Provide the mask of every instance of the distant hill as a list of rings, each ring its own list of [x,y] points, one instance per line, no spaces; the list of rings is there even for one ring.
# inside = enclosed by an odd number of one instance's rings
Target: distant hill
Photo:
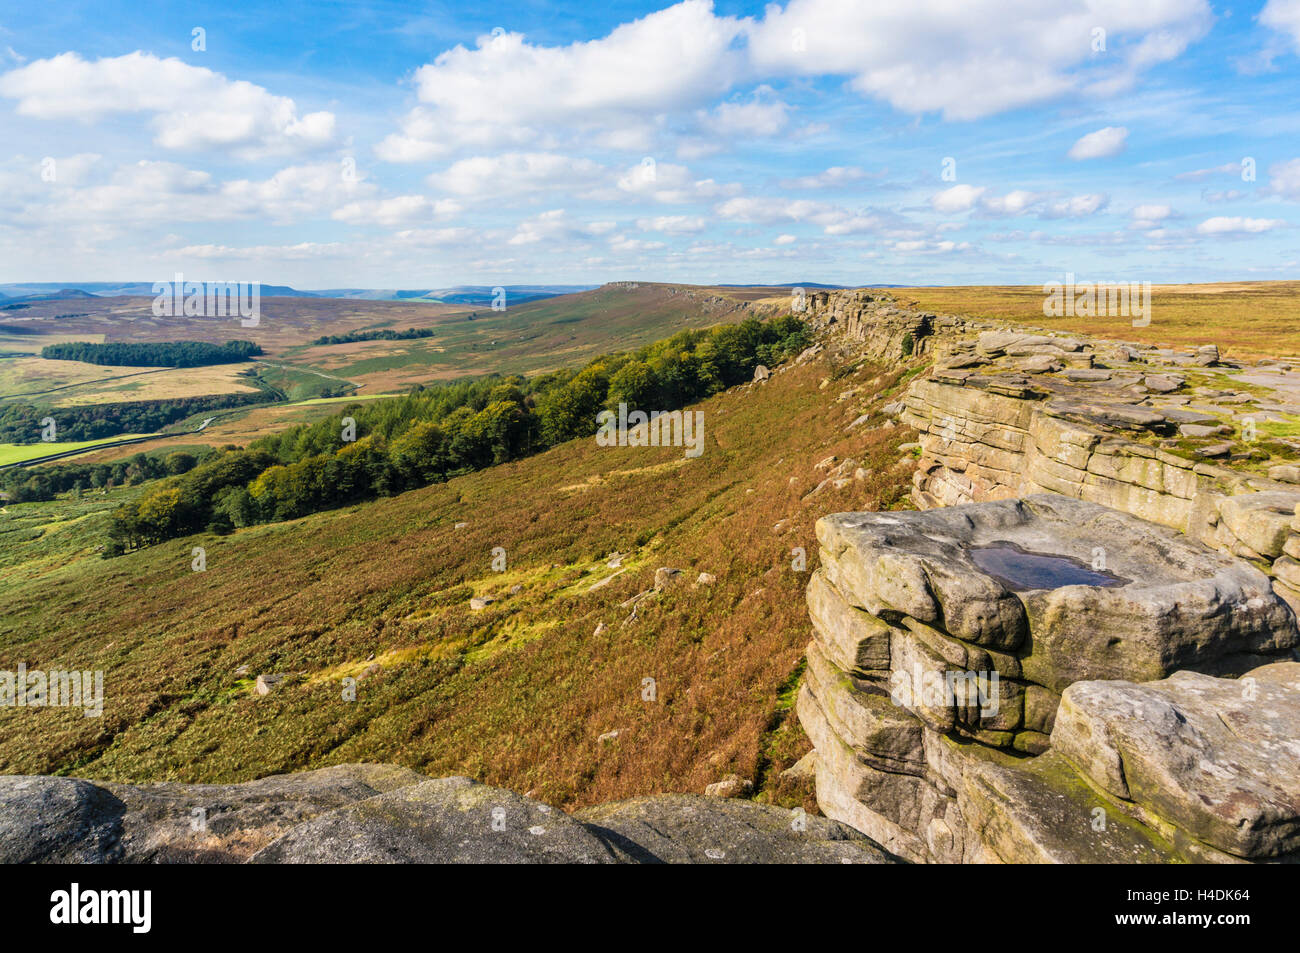
[[[497,286],[456,286],[444,288],[393,289],[344,288],[306,291],[287,286],[262,283],[260,292],[262,297],[334,298],[362,300],[427,300],[453,304],[491,305]],[[14,283],[0,285],[0,300],[53,300],[76,297],[154,296],[153,282],[130,282]],[[505,285],[507,299],[512,305],[592,289],[596,285]]]
[[[595,285],[506,285],[502,286],[460,286],[432,289],[362,289],[350,288],[318,290],[312,293],[320,297],[366,300],[428,300],[446,304],[490,305],[495,297],[497,287],[504,287],[507,302],[512,305],[594,289]]]
[[[71,299],[86,299],[99,297],[98,295],[75,288],[61,288],[55,291],[39,292],[14,296],[3,295],[6,304],[11,304]]]
[[[16,283],[0,285],[0,296],[22,301],[60,300],[70,298],[154,296],[153,281],[147,282],[93,282],[71,283]],[[320,297],[318,293],[298,290],[288,286],[262,284],[260,294],[264,297]]]

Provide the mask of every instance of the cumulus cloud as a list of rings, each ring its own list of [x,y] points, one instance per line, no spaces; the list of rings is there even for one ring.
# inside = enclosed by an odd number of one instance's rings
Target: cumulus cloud
[[[522,147],[530,141],[550,150],[581,138],[609,148],[642,151],[664,130],[664,117],[693,111],[702,131],[681,134],[677,153],[686,158],[706,155],[722,147],[716,137],[772,136],[786,131],[789,108],[759,85],[752,101],[714,103],[738,89],[793,77],[848,77],[849,88],[908,113],[940,112],[948,119],[975,119],[1070,94],[1112,94],[1130,86],[1143,70],[1175,57],[1209,28],[1212,18],[1207,0],[1164,0],[1152,7],[1105,0],[1079,0],[1064,12],[1057,5],[1022,3],[1011,17],[1003,0],[914,0],[903,6],[847,0],[792,0],[783,8],[773,3],[757,18],[718,16],[709,0],[688,0],[617,27],[604,37],[555,47],[531,42],[523,34],[500,31],[446,51],[414,73],[419,104],[376,149],[386,161],[429,161],[461,148]],[[1091,54],[1091,30],[1104,23],[1111,52],[1103,65]],[[826,127],[804,127],[807,135]]]
[[[1076,161],[1116,156],[1125,149],[1129,129],[1122,127],[1105,127],[1094,132],[1085,135],[1076,141],[1068,153],[1068,157]]]
[[[650,231],[676,235],[693,234],[703,231],[707,226],[706,220],[699,216],[678,216],[658,216],[651,218],[642,218],[637,220],[637,227],[643,231]]]
[[[457,213],[461,210],[461,204],[451,199],[434,200],[422,195],[402,195],[381,199],[372,199],[350,202],[334,210],[331,215],[333,219],[351,224],[391,226],[414,223]]]
[[[788,105],[773,96],[770,87],[763,86],[758,89],[749,101],[722,103],[708,113],[701,113],[699,117],[700,125],[717,136],[728,138],[772,137],[781,132],[788,123]]]
[[[969,210],[974,207],[979,200],[988,190],[983,187],[977,187],[965,184],[954,186],[935,194],[930,200],[931,207],[936,211],[945,214],[950,214]]]
[[[430,186],[468,198],[493,198],[540,190],[550,190],[596,185],[607,176],[604,167],[592,160],[553,153],[507,153],[498,155],[473,157],[457,161],[444,171],[431,174],[428,178]]]
[[[689,0],[617,27],[604,38],[558,46],[531,44],[522,33],[501,32],[479,37],[473,49],[460,44],[416,71],[414,81],[422,107],[408,116],[400,133],[385,139],[377,153],[389,161],[417,161],[444,154],[450,142],[529,138],[554,130],[596,131],[610,147],[622,144],[640,150],[647,144],[646,129],[663,112],[699,108],[727,93],[745,74],[744,54],[736,42],[743,25],[738,19],[715,16],[707,0]],[[752,111],[727,117],[732,122],[756,121]],[[770,109],[764,121],[773,121]]]
[[[1269,0],[1257,18],[1261,24],[1281,34],[1290,40],[1296,51],[1300,54],[1300,0]]]
[[[849,185],[866,177],[866,173],[860,167],[836,166],[828,168],[822,172],[817,174],[781,180],[780,184],[783,188],[796,189],[834,188]]]
[[[17,113],[39,119],[93,122],[112,113],[152,113],[156,144],[164,148],[193,150],[220,148],[251,157],[294,153],[329,146],[335,139],[335,116],[324,110],[300,116],[293,99],[275,95],[252,83],[231,80],[221,74],[171,58],[163,59],[139,51],[121,56],[88,61],[73,51],[33,62],[0,75],[0,95],[17,101]]]
[[[671,163],[656,162],[652,159],[645,159],[624,170],[616,179],[617,195],[605,193],[594,193],[593,197],[604,198],[625,197],[637,197],[667,204],[677,204],[737,194],[741,188],[734,184],[721,184],[711,179],[697,179],[687,167]]]
[[[792,0],[783,8],[772,5],[749,32],[753,67],[762,74],[849,76],[851,88],[910,113],[939,111],[948,119],[975,119],[1105,84],[1103,91],[1114,92],[1131,83],[1140,71],[1176,56],[1208,29],[1213,19],[1206,0],[1165,0],[1157,5],[1120,3],[1113,0],[1085,0],[1067,5],[1016,3],[1011,11],[1004,0],[911,0],[905,5],[842,0]],[[1090,42],[1093,28],[1104,24],[1111,53],[1106,64],[1094,66]]]
[[[757,224],[774,224],[790,222],[810,223],[819,226],[827,235],[844,235],[877,231],[897,222],[876,211],[855,211],[823,202],[805,199],[794,200],[777,197],[746,196],[729,199],[715,207],[715,214],[722,219]]]
[[[1208,219],[1198,225],[1196,231],[1203,235],[1257,234],[1284,227],[1288,224],[1285,220],[1242,217],[1234,217],[1217,216]]]
[[[509,245],[524,245],[542,242],[562,242],[574,240],[587,240],[610,234],[618,227],[615,222],[603,221],[581,223],[570,220],[564,208],[544,212],[520,223],[508,241]]]
[[[1013,190],[1003,195],[992,194],[987,188],[963,184],[951,187],[931,196],[930,203],[933,210],[942,214],[952,214],[975,210],[982,216],[995,217],[1008,217],[1035,214],[1042,218],[1080,218],[1094,214],[1108,206],[1109,197],[1102,193],[1063,196],[1059,193]]]
[[[1165,221],[1173,216],[1173,209],[1168,204],[1141,204],[1131,209],[1130,216],[1132,220],[1130,227],[1135,229],[1148,230],[1157,228]]]
[[[1288,161],[1272,165],[1269,169],[1269,181],[1268,192],[1295,201],[1300,201],[1300,157]]]

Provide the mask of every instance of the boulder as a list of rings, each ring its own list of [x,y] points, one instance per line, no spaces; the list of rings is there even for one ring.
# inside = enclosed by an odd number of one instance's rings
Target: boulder
[[[1158,393],[1172,393],[1182,387],[1184,383],[1182,379],[1166,375],[1149,375],[1142,379],[1142,384],[1149,390]]]
[[[1270,467],[1268,471],[1269,479],[1279,482],[1294,484],[1300,484],[1300,465],[1292,464],[1283,464]]]
[[[89,782],[80,779],[20,775],[0,777],[0,864],[45,863],[76,864],[113,862],[122,858],[122,820],[126,806],[109,792]]]
[[[661,567],[656,570],[654,580],[654,591],[661,591],[681,583],[683,576],[683,570],[677,568],[665,567]]]
[[[1125,681],[1076,683],[1065,690],[1052,735],[1053,748],[1105,792],[1173,825],[1192,838],[1240,859],[1277,859],[1300,852],[1300,663],[1287,661],[1263,666],[1234,681],[1183,670],[1163,680],[1141,684]]]
[[[1300,501],[1300,491],[1272,491],[1242,494],[1220,499],[1217,509],[1223,522],[1239,540],[1252,550],[1268,558],[1280,557],[1287,539],[1291,533],[1291,524]]]
[[[704,794],[709,797],[720,798],[739,798],[747,795],[752,792],[753,786],[752,782],[735,774],[729,774],[720,781],[707,785]]]
[[[283,674],[262,674],[256,677],[255,686],[254,685],[256,694],[263,696],[267,695],[281,684],[288,677]]]

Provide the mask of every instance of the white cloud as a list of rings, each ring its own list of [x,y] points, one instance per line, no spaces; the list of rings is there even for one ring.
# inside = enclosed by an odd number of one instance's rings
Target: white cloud
[[[942,214],[952,214],[976,209],[980,215],[994,217],[1010,217],[1036,213],[1041,218],[1080,218],[1094,214],[1108,206],[1108,195],[1097,193],[1062,197],[1060,193],[1013,190],[1003,195],[992,194],[988,188],[968,185],[957,185],[931,196],[930,203],[933,209]]]
[[[349,167],[327,162],[321,162],[286,167],[265,180],[234,180],[220,185],[220,200],[249,214],[257,213],[278,221],[292,221],[299,218],[315,217],[351,202],[372,197],[378,189]]]
[[[1085,135],[1076,141],[1068,153],[1068,157],[1075,161],[1115,156],[1124,150],[1129,130],[1124,127],[1105,127],[1094,132]]]
[[[1053,201],[1048,201],[1039,213],[1039,218],[1081,218],[1090,216],[1106,208],[1109,203],[1109,197],[1103,193],[1093,193],[1069,197],[1061,200]]]
[[[390,226],[426,221],[436,217],[454,214],[461,210],[460,204],[453,200],[433,200],[421,195],[403,195],[384,199],[374,199],[350,202],[334,210],[331,216],[336,220],[358,225],[367,224]]]
[[[981,210],[991,215],[1020,215],[1042,203],[1046,198],[1044,194],[1021,190],[1014,190],[1003,196],[986,196],[981,198],[980,205]]]
[[[1132,220],[1130,227],[1134,229],[1145,230],[1157,229],[1162,223],[1173,216],[1173,209],[1168,204],[1141,204],[1133,208],[1130,213]]]
[[[851,88],[910,113],[941,111],[948,119],[974,119],[1105,84],[1101,91],[1114,93],[1133,81],[1139,71],[1174,57],[1207,30],[1213,18],[1206,0],[1165,0],[1149,5],[1106,0],[1081,0],[1068,4],[1016,2],[1009,9],[1006,0],[909,0],[907,4],[868,3],[857,0],[791,0],[783,9],[772,4],[750,32],[751,61],[759,74],[849,75]],[[1094,63],[1090,33],[1098,25],[1105,26],[1110,52],[1104,62]]]
[[[848,185],[864,178],[866,174],[860,167],[836,166],[828,168],[819,174],[781,180],[780,184],[783,188],[794,189],[805,189],[832,188]]]
[[[1241,167],[1237,162],[1230,162],[1216,167],[1199,169],[1174,175],[1176,180],[1185,181],[1200,181],[1213,175],[1226,174],[1236,175],[1240,173]]]
[[[764,86],[757,89],[749,102],[726,102],[719,105],[710,113],[699,113],[699,124],[715,135],[726,138],[736,138],[773,137],[787,126],[789,106],[774,97],[771,88]]]
[[[737,197],[718,204],[714,213],[723,219],[758,224],[774,224],[790,222],[805,222],[820,226],[827,235],[843,235],[877,231],[891,223],[882,215],[875,212],[857,212],[823,202],[804,199],[793,200],[775,197]]]
[[[591,197],[604,198],[626,197],[630,196],[648,199],[667,204],[678,204],[736,194],[741,190],[737,184],[721,184],[711,179],[696,179],[686,167],[672,163],[656,162],[650,157],[625,169],[618,177],[616,183],[617,192],[612,194],[601,192],[593,193]]]
[[[1196,230],[1199,234],[1208,235],[1243,234],[1257,234],[1284,227],[1288,224],[1285,220],[1242,217],[1230,217],[1218,216],[1206,220],[1198,225]]]
[[[264,245],[237,247],[213,244],[193,245],[184,247],[168,253],[168,259],[192,259],[237,261],[256,260],[301,260],[345,257],[353,254],[344,243],[321,243],[305,242],[292,245]]]
[[[936,211],[945,214],[950,214],[968,210],[974,207],[981,198],[988,190],[984,187],[977,187],[964,184],[960,184],[949,188],[933,195],[930,200],[931,207]]]
[[[773,244],[780,246],[790,245],[796,242],[796,236],[789,234],[780,234],[773,240]]]
[[[702,216],[659,216],[651,218],[642,218],[637,220],[637,227],[644,231],[651,231],[674,235],[695,234],[704,230],[707,226],[707,222]]]
[[[248,157],[293,153],[327,146],[335,140],[335,116],[329,112],[313,112],[300,117],[293,99],[272,94],[262,87],[243,81],[232,81],[221,74],[171,58],[163,59],[139,51],[121,56],[88,61],[73,52],[39,60],[0,75],[0,96],[18,100],[17,113],[39,119],[93,122],[111,113],[154,113],[155,144],[168,149],[227,149]]]
[[[1259,15],[1259,23],[1289,38],[1296,50],[1300,54],[1300,0],[1269,0]]]
[[[508,241],[509,245],[524,245],[542,242],[559,243],[576,240],[583,241],[610,234],[618,226],[613,222],[604,221],[581,223],[571,221],[563,208],[544,212],[520,223]]]
[[[472,148],[506,144],[516,148],[542,139],[544,148],[555,148],[571,135],[612,148],[647,151],[658,116],[667,112],[698,108],[728,92],[745,74],[744,52],[737,43],[743,24],[734,18],[715,16],[708,0],[689,0],[617,27],[603,38],[561,46],[530,44],[523,34],[506,32],[479,37],[473,50],[460,44],[417,70],[414,79],[421,106],[407,115],[400,133],[387,137],[376,150],[386,161],[423,161],[448,154],[463,143]],[[718,121],[735,125],[774,122],[776,113],[770,108],[722,112]]]
[[[607,177],[604,167],[592,160],[553,153],[507,153],[493,156],[478,156],[457,161],[445,171],[431,174],[427,179],[431,186],[463,197],[490,198],[543,190],[548,191],[598,185]]]
[[[1269,169],[1269,192],[1291,200],[1300,201],[1300,157],[1272,165]]]
[[[747,101],[710,104],[740,88],[795,77],[849,77],[849,87],[910,114],[939,111],[948,119],[973,119],[1067,95],[1113,94],[1129,87],[1144,69],[1173,58],[1208,29],[1212,18],[1207,0],[1166,0],[1140,5],[1111,0],[1079,0],[1064,11],[1058,5],[1021,2],[1010,16],[1003,0],[914,0],[903,6],[850,0],[792,0],[783,8],[773,3],[756,19],[715,15],[711,0],[688,0],[617,27],[603,38],[557,46],[537,45],[518,32],[479,36],[473,48],[457,45],[415,71],[418,105],[376,149],[379,158],[396,162],[428,161],[467,148],[559,149],[581,141],[627,151],[652,151],[651,143],[666,130],[664,118],[694,110],[696,126],[675,133],[680,158],[705,157],[748,136],[772,136],[787,131],[788,108],[761,84]],[[1091,30],[1104,23],[1111,51],[1103,62],[1091,52]],[[796,132],[805,136],[827,131],[825,124],[811,124]]]

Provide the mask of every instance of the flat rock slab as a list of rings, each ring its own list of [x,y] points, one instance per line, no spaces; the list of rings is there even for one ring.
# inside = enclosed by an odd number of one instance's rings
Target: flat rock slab
[[[426,779],[415,771],[392,765],[352,764],[225,785],[197,785],[170,783],[139,785],[46,777],[0,777],[0,862],[158,863],[239,863],[297,824],[330,810]]]
[[[606,804],[578,811],[575,815],[621,859],[635,863],[727,863],[746,864],[847,863],[883,864],[901,862],[867,837],[839,821],[745,801],[721,800],[695,795],[659,795]]]
[[[1025,679],[1059,692],[1076,680],[1113,678],[1158,679],[1182,667],[1237,675],[1300,642],[1291,610],[1274,595],[1266,575],[1244,562],[1218,553],[1171,530],[1098,505],[1051,494],[914,512],[833,514],[817,521],[826,576],[849,603],[892,622],[908,616],[964,641],[1020,655]],[[1114,584],[1047,584],[1031,589],[980,568],[972,551],[993,544],[1010,544],[1030,555],[1104,570]]]
[[[563,812],[536,801],[461,777],[428,780],[333,811],[297,826],[253,856],[252,863],[615,863],[617,858],[604,842]]]
[[[1162,681],[1139,684],[1124,681],[1076,683],[1065,691],[1052,734],[1052,747],[1103,790],[1167,820],[1198,841],[1242,859],[1293,859],[1300,854],[1300,662],[1279,662],[1253,670],[1240,679],[1221,679],[1183,670]]]

